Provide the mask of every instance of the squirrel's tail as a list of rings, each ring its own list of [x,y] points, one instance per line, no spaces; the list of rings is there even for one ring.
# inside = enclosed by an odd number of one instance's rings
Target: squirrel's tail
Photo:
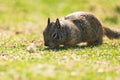
[[[103,27],[103,31],[106,36],[110,39],[116,39],[120,38],[120,31],[113,30],[104,26]]]

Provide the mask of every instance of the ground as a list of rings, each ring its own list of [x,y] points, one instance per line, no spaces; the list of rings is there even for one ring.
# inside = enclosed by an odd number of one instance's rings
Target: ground
[[[120,0],[75,0],[77,1],[69,0],[63,0],[65,1],[59,0],[0,0],[0,80],[55,80],[119,80],[120,78],[120,39],[116,40],[110,40],[105,37],[102,45],[94,47],[83,47],[81,46],[68,48],[62,47],[54,49],[55,50],[48,49],[44,46],[43,37],[42,33],[47,23],[47,18],[50,17],[53,22],[56,18],[60,18],[72,12],[79,11],[85,11],[92,12],[104,25],[109,27],[110,28],[116,28],[116,29],[120,28]]]

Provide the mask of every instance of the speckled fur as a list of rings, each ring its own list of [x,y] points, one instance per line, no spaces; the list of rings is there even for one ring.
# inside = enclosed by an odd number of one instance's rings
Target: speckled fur
[[[56,22],[50,22],[50,19],[48,19],[48,23],[46,28],[45,29],[43,33],[45,45],[53,48],[60,45],[71,46],[73,46],[81,42],[87,42],[87,45],[91,46],[92,45],[98,45],[102,44],[103,38],[103,34],[104,34],[109,38],[111,39],[118,38],[120,37],[120,32],[114,31],[106,27],[103,27],[99,20],[93,15],[91,13],[85,12],[74,12],[76,13],[72,13],[60,19],[56,19]],[[53,35],[55,36],[52,36]]]

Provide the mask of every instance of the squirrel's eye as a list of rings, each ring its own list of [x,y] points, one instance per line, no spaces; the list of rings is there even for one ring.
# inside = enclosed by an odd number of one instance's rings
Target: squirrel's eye
[[[52,39],[53,37],[55,39],[57,36],[56,32],[55,34],[54,32],[52,35]]]

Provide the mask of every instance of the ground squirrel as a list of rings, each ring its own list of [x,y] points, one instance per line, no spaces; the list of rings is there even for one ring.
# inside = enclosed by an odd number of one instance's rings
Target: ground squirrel
[[[45,46],[47,46],[51,48],[52,48],[56,47],[60,45],[69,46],[73,46],[77,44],[82,42],[86,42],[88,44],[86,45],[92,46],[93,44],[93,46],[102,44],[103,39],[103,35],[105,35],[110,39],[115,39],[120,38],[120,31],[115,31],[106,27],[102,25],[98,19],[92,14],[88,12],[76,12],[72,13],[60,19],[57,18],[55,22],[51,22],[49,17],[48,19],[47,26],[43,32],[44,42]]]

